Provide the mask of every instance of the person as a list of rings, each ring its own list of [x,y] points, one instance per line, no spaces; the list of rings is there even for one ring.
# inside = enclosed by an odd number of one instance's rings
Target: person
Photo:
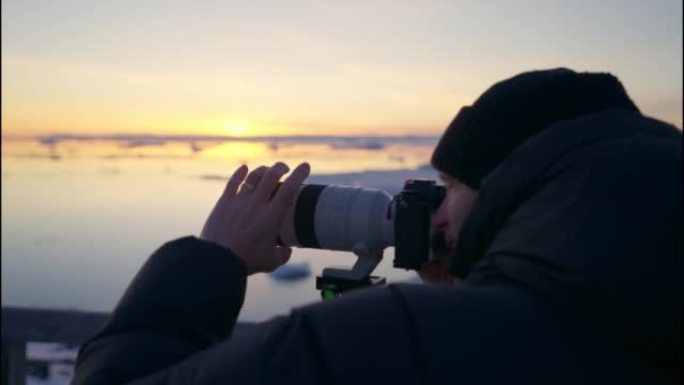
[[[606,73],[580,73],[564,68],[525,72],[493,85],[471,105],[462,108],[442,135],[431,159],[446,187],[446,197],[434,217],[435,244],[450,252],[420,271],[427,284],[396,284],[355,291],[334,299],[294,309],[290,314],[232,333],[244,298],[247,275],[270,271],[289,260],[291,249],[276,245],[276,231],[310,169],[307,163],[297,166],[274,194],[275,185],[290,169],[282,163],[249,171],[243,165],[232,176],[198,237],[184,237],[161,246],[142,267],[100,332],[80,348],[73,384],[233,384],[274,383],[318,384],[565,383],[674,384],[682,380],[681,311],[681,176],[682,134],[676,127],[642,115],[616,77]]]

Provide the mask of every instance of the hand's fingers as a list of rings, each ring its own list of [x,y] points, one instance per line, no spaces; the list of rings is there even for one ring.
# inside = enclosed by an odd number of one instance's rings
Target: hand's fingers
[[[253,193],[256,189],[260,182],[263,176],[268,169],[266,166],[260,166],[251,172],[247,177],[244,183],[241,188],[239,193],[241,196],[246,194]]]
[[[256,189],[254,196],[254,202],[266,202],[268,200],[279,181],[282,176],[289,171],[289,167],[285,164],[281,162],[276,162],[273,166],[266,171]]]
[[[241,165],[233,174],[229,180],[223,192],[223,196],[228,197],[235,195],[238,187],[243,180],[247,174],[248,169],[246,165]]]
[[[308,163],[304,162],[297,167],[280,186],[273,198],[271,202],[274,215],[278,215],[283,216],[286,210],[292,205],[297,194],[303,182],[308,176],[310,172],[310,167]]]
[[[247,177],[246,182],[252,183],[256,185],[260,181],[264,174],[268,169],[268,167],[262,165],[253,170]]]

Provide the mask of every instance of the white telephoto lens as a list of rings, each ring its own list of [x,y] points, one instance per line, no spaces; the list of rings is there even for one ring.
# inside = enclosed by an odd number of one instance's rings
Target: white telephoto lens
[[[369,249],[382,249],[394,245],[394,216],[392,198],[387,192],[381,190],[347,186],[304,185],[300,189],[294,205],[287,213],[279,235],[281,243],[290,246],[315,248],[346,251],[353,251],[361,245]]]

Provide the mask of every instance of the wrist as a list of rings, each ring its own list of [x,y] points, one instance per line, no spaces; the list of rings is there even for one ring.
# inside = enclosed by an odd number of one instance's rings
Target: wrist
[[[216,241],[208,239],[201,236],[199,237],[192,237],[197,240],[212,246],[220,248],[223,252],[228,254],[227,257],[237,261],[237,264],[244,276],[248,276],[252,274],[247,264],[243,258],[228,246]]]

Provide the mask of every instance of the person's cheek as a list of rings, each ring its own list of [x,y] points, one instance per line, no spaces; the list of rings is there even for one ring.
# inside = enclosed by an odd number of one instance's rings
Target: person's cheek
[[[444,230],[445,243],[448,248],[452,250],[455,248],[458,233],[460,226],[459,227],[460,222],[457,214],[458,208],[458,203],[455,198],[451,196],[447,196],[446,201],[445,210],[446,222],[447,224]]]

